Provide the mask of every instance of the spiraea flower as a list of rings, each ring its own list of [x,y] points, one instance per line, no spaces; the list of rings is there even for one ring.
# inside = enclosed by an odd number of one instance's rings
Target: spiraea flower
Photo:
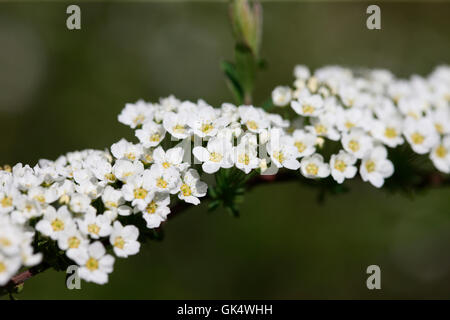
[[[206,148],[199,146],[193,148],[193,153],[197,160],[201,161],[203,163],[202,166],[203,171],[210,174],[217,172],[221,168],[229,168],[233,166],[232,153],[232,146],[231,142],[226,139],[214,138],[208,141]]]
[[[69,252],[69,257],[77,263],[80,267],[78,271],[79,277],[87,281],[102,284],[109,282],[108,281],[108,275],[113,271],[114,257],[106,253],[106,251],[102,243],[98,241],[91,243],[88,247],[83,247]]]
[[[310,178],[324,178],[330,175],[330,169],[328,164],[324,162],[324,159],[322,155],[316,153],[310,156],[304,157],[301,162],[300,170],[303,176]]]
[[[292,97],[292,92],[289,86],[277,86],[272,92],[272,100],[274,104],[275,105],[281,107],[287,106],[291,101]]]
[[[387,159],[387,151],[385,147],[381,146],[377,146],[366,155],[361,162],[360,171],[361,176],[364,181],[369,181],[374,187],[380,188],[384,184],[384,180],[392,175],[394,171],[393,165],[391,161]]]
[[[352,178],[356,175],[357,171],[355,164],[357,160],[355,156],[342,150],[338,154],[332,155],[330,159],[330,164],[331,174],[334,180],[339,183],[343,183],[344,180]]]
[[[113,247],[114,252],[118,257],[122,257],[126,258],[130,255],[134,255],[138,253],[140,248],[140,244],[137,240],[139,236],[139,229],[132,225],[123,226],[119,221],[115,221],[113,226],[113,230],[109,238],[110,242]]]
[[[200,182],[200,177],[198,173],[195,169],[189,169],[183,174],[182,181],[178,195],[180,199],[192,204],[197,205],[200,203],[199,197],[205,197],[207,190],[207,184],[201,181]]]

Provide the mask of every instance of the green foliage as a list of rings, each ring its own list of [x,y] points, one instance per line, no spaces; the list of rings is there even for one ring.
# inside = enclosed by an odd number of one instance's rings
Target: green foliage
[[[222,169],[215,174],[216,181],[216,185],[208,188],[208,194],[211,200],[209,204],[209,210],[212,211],[221,206],[225,208],[231,215],[238,217],[239,215],[238,204],[242,202],[246,188],[246,182],[254,175],[250,174],[247,175],[237,168],[231,168],[229,169]]]

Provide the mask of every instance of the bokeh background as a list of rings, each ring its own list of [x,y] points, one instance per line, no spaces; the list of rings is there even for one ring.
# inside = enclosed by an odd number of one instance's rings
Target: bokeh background
[[[450,298],[450,192],[449,188],[432,190],[412,197],[387,193],[360,182],[351,182],[349,194],[327,198],[323,205],[318,205],[316,191],[291,183],[259,187],[248,194],[241,208],[241,217],[237,219],[220,210],[208,214],[205,204],[187,211],[165,225],[165,241],[147,243],[138,255],[125,260],[118,260],[108,285],[102,286],[82,283],[82,290],[66,290],[64,274],[48,271],[28,281],[18,299],[55,299],[199,299],[238,298],[296,299],[311,298],[356,298],[369,299],[392,298]],[[126,103],[142,98],[152,102],[171,93],[182,99],[204,99],[215,106],[232,99],[219,68],[220,60],[233,58],[233,41],[227,18],[227,4],[223,2],[79,2],[82,12],[82,31],[68,31],[65,26],[67,2],[0,2],[0,162],[12,164],[19,162],[34,164],[41,158],[53,159],[65,152],[90,148],[104,148],[123,137],[133,139],[132,131],[117,122],[117,115]],[[279,2],[264,2],[264,32],[262,54],[269,64],[257,81],[256,102],[268,99],[273,86],[292,83],[292,70],[295,64],[302,63],[314,68],[331,64],[350,66],[387,68],[403,78],[415,73],[425,75],[437,65],[450,63],[450,2],[381,2],[382,31],[370,31],[365,28],[367,2]],[[372,264],[380,265],[382,273],[382,290],[369,291],[366,287],[366,267]]]

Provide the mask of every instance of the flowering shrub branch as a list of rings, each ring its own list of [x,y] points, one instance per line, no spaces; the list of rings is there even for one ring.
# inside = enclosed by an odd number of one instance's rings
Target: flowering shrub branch
[[[141,100],[126,105],[118,117],[118,121],[133,129],[137,140],[133,143],[122,139],[106,150],[87,150],[69,153],[53,161],[41,160],[33,167],[21,164],[0,169],[0,285],[6,294],[16,291],[25,280],[47,269],[66,270],[69,265],[78,265],[78,275],[86,281],[105,284],[117,258],[121,259],[138,253],[143,241],[162,238],[161,226],[167,219],[208,198],[210,210],[222,206],[235,216],[239,215],[238,206],[246,190],[262,183],[277,181],[298,181],[318,189],[319,201],[327,194],[338,194],[349,190],[345,181],[358,177],[377,188],[411,193],[432,186],[450,185],[450,67],[440,66],[427,77],[413,76],[410,80],[398,79],[386,70],[352,70],[339,67],[325,67],[312,72],[306,66],[297,66],[294,71],[295,81],[292,87],[280,86],[273,89],[271,103],[260,109],[250,104],[257,70],[261,65],[259,56],[261,11],[258,6],[249,6],[246,1],[236,1],[232,7],[232,19],[237,40],[235,63],[224,63],[222,67],[238,104],[225,103],[216,108],[201,100],[195,102],[183,101],[171,96],[152,104]],[[15,276],[22,268],[30,268]]]

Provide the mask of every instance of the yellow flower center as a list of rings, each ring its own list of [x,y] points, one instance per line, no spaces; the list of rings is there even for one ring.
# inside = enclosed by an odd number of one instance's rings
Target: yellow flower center
[[[150,137],[150,141],[153,142],[157,142],[159,141],[161,137],[159,133],[154,133],[156,134],[152,134]]]
[[[209,124],[202,124],[201,129],[202,132],[204,133],[208,133],[214,128],[213,125]]]
[[[4,247],[8,247],[12,244],[10,240],[8,238],[4,237],[0,237],[0,245]]]
[[[6,269],[7,269],[5,264],[4,263],[0,261],[0,274],[6,271]]]
[[[148,191],[142,188],[138,188],[134,190],[134,197],[137,199],[144,199],[147,195]]]
[[[376,167],[376,165],[374,161],[372,160],[368,160],[367,162],[366,160],[365,166],[368,173],[370,173],[374,171],[375,171]]]
[[[249,121],[247,121],[246,124],[247,127],[252,130],[257,130],[259,128],[256,122],[251,120]]]
[[[397,137],[397,131],[394,129],[396,128],[388,127],[385,129],[384,136],[387,138],[392,139],[396,137]]]
[[[411,135],[411,139],[414,144],[419,144],[419,145],[423,143],[425,138],[424,136],[417,132],[415,132]]]
[[[114,246],[120,249],[123,249],[125,244],[125,239],[124,241],[123,237],[119,236],[117,237],[116,237],[114,242]]]
[[[312,106],[307,104],[305,105],[303,105],[302,109],[304,114],[313,114],[315,110],[316,109]]]
[[[281,164],[283,163],[285,159],[284,155],[281,151],[277,151],[276,153],[275,151],[273,155],[276,160]]]
[[[105,204],[106,207],[109,208],[117,208],[118,206],[117,202],[111,201],[106,201]]]
[[[91,270],[89,271],[94,271],[98,269],[99,265],[99,264],[98,260],[94,259],[95,258],[90,257],[86,263],[85,265],[87,269]]]
[[[153,214],[155,213],[158,206],[154,201],[153,201],[149,203],[146,209],[146,212],[149,214]]]
[[[443,145],[439,145],[436,150],[435,152],[438,157],[443,158],[447,155],[447,150]]]
[[[34,197],[34,199],[41,203],[44,203],[45,201],[45,196],[43,195],[38,195]]]
[[[152,155],[148,154],[144,156],[145,161],[146,163],[150,163],[154,160],[153,159]]]
[[[13,201],[12,197],[8,197],[8,196],[2,199],[0,203],[1,203],[2,207],[4,208],[12,206],[13,202]]]
[[[136,155],[134,153],[130,152],[130,153],[125,154],[125,157],[132,161],[134,161],[136,159]]]
[[[57,218],[52,221],[51,225],[53,229],[53,231],[57,232],[60,231],[64,230],[64,222]]]
[[[173,127],[173,131],[176,133],[184,133],[185,131],[185,127],[182,125],[178,124]]]
[[[133,120],[133,123],[136,125],[140,124],[145,120],[145,116],[142,114],[137,115]]]
[[[349,121],[348,120],[345,124],[345,127],[348,129],[350,129],[354,127],[355,125],[355,124]]]
[[[93,224],[88,225],[88,232],[93,234],[98,235],[99,231],[100,231],[100,227],[96,224],[95,223]]]
[[[59,203],[62,204],[68,204],[70,201],[70,196],[66,194],[63,194],[59,199]]]
[[[353,151],[353,152],[357,152],[360,148],[360,146],[359,142],[355,140],[350,140],[352,141],[349,141],[348,145],[349,149]]]
[[[168,168],[172,165],[168,162],[164,162],[162,165],[163,167],[167,169]]]
[[[347,166],[347,164],[342,160],[337,160],[334,165],[335,169],[339,171],[344,172]]]
[[[78,248],[80,244],[80,240],[77,237],[73,236],[68,239],[68,244],[69,248],[74,249]]]
[[[156,186],[160,188],[164,188],[163,189],[167,188],[168,183],[161,177],[157,179],[156,182]]]
[[[210,154],[210,158],[209,160],[213,162],[219,162],[221,161],[223,157],[220,153],[213,152],[211,153]]]
[[[316,133],[320,135],[321,134],[326,134],[327,132],[327,128],[322,124],[316,124],[315,127]]]
[[[249,156],[246,154],[240,154],[238,158],[238,162],[243,164],[248,165],[250,161]]]
[[[105,176],[104,176],[106,180],[108,180],[110,182],[114,182],[116,179],[115,175],[111,173],[107,173],[109,174],[105,174]]]
[[[306,145],[300,141],[298,141],[294,143],[294,145],[297,149],[299,153],[301,153],[305,151],[306,149]]]
[[[182,186],[180,188],[183,194],[183,196],[190,196],[192,193],[192,191],[189,185],[185,184],[182,184]]]
[[[439,134],[444,134],[444,129],[442,125],[443,124],[437,123],[436,122],[435,127]]]
[[[314,163],[309,163],[306,167],[306,172],[310,175],[316,176],[318,173],[318,169],[319,169],[317,165]]]

